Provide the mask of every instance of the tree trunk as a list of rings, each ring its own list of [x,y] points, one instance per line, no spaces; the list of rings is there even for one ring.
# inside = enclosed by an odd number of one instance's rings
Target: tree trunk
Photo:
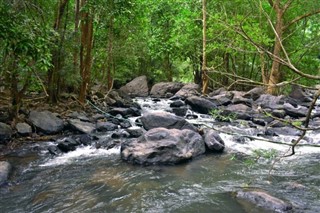
[[[80,42],[80,39],[78,34],[79,32],[80,14],[80,0],[75,0],[75,12],[74,29],[74,44],[73,61],[73,70],[74,74],[77,74],[79,69],[79,50],[78,46]]]
[[[207,94],[208,92],[208,82],[209,82],[207,66],[206,67],[207,62],[206,55],[206,0],[203,0],[202,3],[203,23],[203,38],[202,55],[202,90],[202,94]]]
[[[281,55],[281,44],[283,33],[283,26],[284,28],[283,21],[283,15],[285,11],[282,7],[281,9],[280,0],[275,0],[277,1],[273,2],[270,0],[270,3],[276,13],[276,18],[275,31],[276,35],[275,36],[275,40],[273,52],[273,59],[269,78],[268,83],[267,92],[270,94],[277,95],[278,93],[278,89],[276,86],[276,84],[280,83],[281,79],[280,63],[278,59]]]
[[[108,48],[107,53],[108,51],[107,66],[107,84],[108,90],[112,89],[113,83],[113,71],[112,73],[113,65],[113,40],[114,22],[114,15],[111,15],[109,22],[108,37]],[[111,7],[113,10],[113,0],[112,0]]]
[[[85,102],[87,92],[88,84],[90,83],[91,73],[92,56],[93,40],[93,19],[92,15],[88,10],[81,12],[81,23],[80,27],[81,33],[81,37],[80,58],[80,73],[82,80],[80,88],[79,100],[83,105]],[[87,0],[81,0],[81,7],[82,7],[86,6]]]
[[[52,103],[57,103],[58,99],[59,87],[60,71],[62,66],[61,63],[61,48],[63,40],[64,34],[60,32],[61,30],[62,25],[61,23],[68,0],[58,0],[58,4],[55,21],[53,27],[56,32],[60,33],[60,38],[58,42],[60,45],[53,50],[52,56],[52,60],[53,68],[49,70],[48,75],[48,88],[49,102]]]

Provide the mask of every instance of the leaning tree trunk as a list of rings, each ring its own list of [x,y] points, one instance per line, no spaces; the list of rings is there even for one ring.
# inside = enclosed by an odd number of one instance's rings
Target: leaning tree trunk
[[[81,12],[81,24],[80,28],[81,32],[81,37],[80,58],[80,73],[82,80],[80,88],[79,100],[81,104],[85,102],[88,86],[90,82],[91,74],[92,55],[93,41],[93,18],[91,13],[87,10]],[[81,7],[85,6],[87,2],[87,0],[82,0],[81,3]]]

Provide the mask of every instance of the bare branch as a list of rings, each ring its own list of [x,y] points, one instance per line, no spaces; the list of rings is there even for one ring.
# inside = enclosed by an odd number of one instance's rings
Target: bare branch
[[[320,9],[318,9],[318,10],[310,12],[311,13],[307,13],[297,17],[288,23],[286,24],[288,25],[284,26],[283,30],[287,29],[289,27],[295,23],[305,18],[315,15],[320,13]]]

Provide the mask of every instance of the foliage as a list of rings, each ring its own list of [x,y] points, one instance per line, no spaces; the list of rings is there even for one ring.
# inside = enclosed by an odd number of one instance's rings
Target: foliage
[[[219,109],[212,109],[210,112],[210,114],[214,119],[225,122],[232,122],[237,118],[237,114],[231,112],[229,113],[224,113],[223,110]]]

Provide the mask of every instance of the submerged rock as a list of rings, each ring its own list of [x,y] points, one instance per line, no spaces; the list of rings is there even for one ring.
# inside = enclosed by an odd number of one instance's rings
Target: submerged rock
[[[291,212],[292,208],[293,208],[291,204],[282,200],[271,195],[266,192],[260,191],[239,191],[234,194],[236,194],[236,198],[252,203],[262,208],[276,212]]]
[[[205,145],[203,140],[200,134],[196,132],[187,129],[181,130],[175,129],[155,128],[150,130],[140,137],[138,139],[128,140],[121,144],[121,158],[126,161],[137,164],[149,165],[156,164],[176,164],[185,161],[202,154],[205,152]]]

